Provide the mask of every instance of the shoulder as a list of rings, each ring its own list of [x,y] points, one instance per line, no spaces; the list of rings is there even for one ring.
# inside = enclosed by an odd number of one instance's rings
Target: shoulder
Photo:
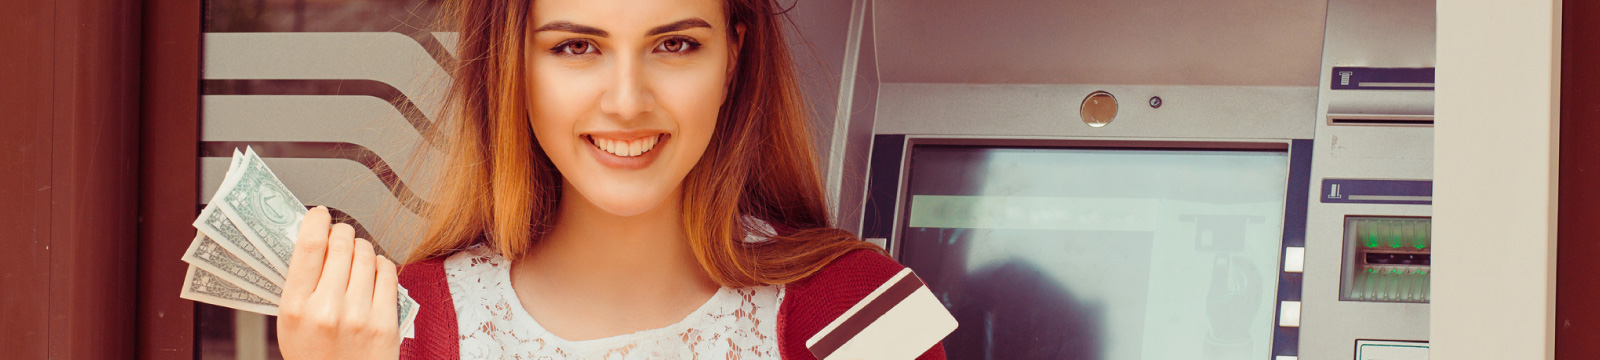
[[[399,283],[419,305],[418,313],[414,321],[413,329],[415,337],[403,340],[401,348],[401,359],[455,358],[459,356],[459,345],[453,340],[457,329],[453,305],[444,273],[444,256],[404,265],[399,274]]]
[[[805,346],[806,341],[894,276],[906,267],[880,253],[869,250],[856,250],[838,258],[807,278],[785,285],[785,294],[779,310],[779,332],[781,351],[785,359],[814,359]],[[943,346],[937,346],[919,359],[932,358],[943,358]],[[929,357],[936,352],[939,357]]]
[[[871,292],[877,287],[895,275],[905,267],[884,255],[870,250],[855,250],[836,259],[811,276],[786,285],[786,290],[792,294],[803,294],[814,300],[822,302],[839,302],[846,303],[839,309],[840,313]]]
[[[451,289],[451,278],[483,272],[488,267],[476,267],[471,265],[483,263],[478,261],[486,256],[484,246],[474,246],[449,255],[431,258],[402,266],[399,272],[399,283],[420,306],[414,325],[415,338],[403,340],[401,351],[403,359],[459,358],[458,326],[457,315]]]
[[[440,287],[448,290],[450,279],[465,276],[481,276],[496,266],[504,264],[504,259],[482,244],[469,247],[443,256],[439,256],[401,266],[399,270],[399,277],[400,285],[413,292],[419,289]]]

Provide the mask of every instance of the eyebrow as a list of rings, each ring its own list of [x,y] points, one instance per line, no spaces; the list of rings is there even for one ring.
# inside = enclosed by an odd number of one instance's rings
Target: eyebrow
[[[601,29],[590,26],[573,23],[569,21],[553,21],[535,29],[534,33],[545,31],[560,31],[602,37],[609,37],[609,33]],[[652,28],[647,32],[646,36],[653,36],[661,34],[700,27],[711,28],[710,23],[698,18],[690,18],[659,26]]]

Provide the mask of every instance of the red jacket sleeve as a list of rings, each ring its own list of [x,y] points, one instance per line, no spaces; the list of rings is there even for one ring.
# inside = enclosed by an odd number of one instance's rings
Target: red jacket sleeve
[[[777,322],[780,353],[783,359],[815,360],[815,358],[805,346],[807,340],[900,271],[905,267],[885,256],[869,250],[857,250],[839,258],[812,276],[786,285],[784,298],[780,307]],[[921,360],[941,360],[946,358],[942,343],[937,343],[917,359]]]
[[[443,266],[445,257],[438,257],[420,262],[406,265],[400,270],[399,277],[400,285],[406,288],[410,296],[419,303],[420,309],[414,324],[414,338],[404,340],[401,345],[400,359],[455,359],[460,357],[458,323]]]

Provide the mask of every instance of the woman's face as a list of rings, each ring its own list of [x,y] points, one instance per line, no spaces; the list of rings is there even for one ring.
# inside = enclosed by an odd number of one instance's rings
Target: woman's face
[[[630,216],[646,212],[679,194],[679,185],[707,148],[724,98],[734,59],[721,2],[713,0],[536,0],[534,5],[526,56],[532,130],[539,144],[564,177],[564,183],[597,207],[615,215]]]

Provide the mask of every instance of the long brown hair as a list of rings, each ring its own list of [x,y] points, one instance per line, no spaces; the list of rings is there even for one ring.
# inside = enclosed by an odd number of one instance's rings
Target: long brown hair
[[[805,278],[845,253],[859,249],[883,250],[830,224],[803,97],[781,27],[785,17],[771,0],[725,0],[730,38],[740,41],[734,76],[717,120],[715,132],[702,158],[683,180],[682,220],[696,259],[716,282],[731,287],[786,283]],[[442,139],[445,156],[424,236],[407,257],[412,261],[445,255],[482,240],[505,257],[518,258],[553,226],[561,185],[560,173],[533,140],[526,101],[524,49],[532,0],[459,0],[445,15],[459,32],[457,62],[451,70],[453,81],[435,138]],[[743,220],[747,216],[764,221],[780,231],[768,231]],[[769,240],[746,243],[744,236],[753,232]],[[738,24],[746,28],[742,38],[732,32]]]

